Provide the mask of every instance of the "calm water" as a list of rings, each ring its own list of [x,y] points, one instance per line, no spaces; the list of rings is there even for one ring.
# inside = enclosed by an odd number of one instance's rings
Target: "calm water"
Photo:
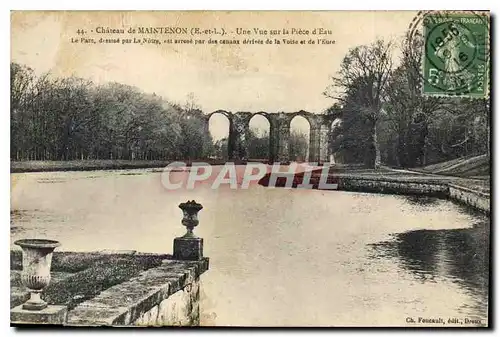
[[[193,190],[168,191],[162,186],[160,174],[141,170],[106,172],[73,172],[12,174],[12,209],[11,238],[44,237],[62,241],[61,250],[79,251],[107,249],[132,249],[145,252],[172,252],[173,237],[184,234],[178,203],[194,198],[205,207],[200,213],[200,226],[194,231],[205,240],[205,255],[210,257],[211,268],[203,277],[202,310],[203,324],[257,326],[333,326],[410,325],[407,318],[478,319],[487,324],[488,252],[489,219],[469,213],[449,201],[396,196],[332,191],[272,189],[256,185],[247,190],[213,189],[203,185]]]

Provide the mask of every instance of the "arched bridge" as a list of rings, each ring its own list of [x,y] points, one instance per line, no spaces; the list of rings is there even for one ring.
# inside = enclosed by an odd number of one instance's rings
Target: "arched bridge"
[[[275,113],[261,112],[238,112],[234,113],[223,110],[218,110],[206,115],[205,116],[205,126],[208,133],[209,118],[215,114],[221,114],[227,117],[229,121],[228,156],[230,160],[239,160],[244,161],[248,160],[248,145],[247,141],[249,133],[249,123],[252,117],[256,115],[261,115],[267,118],[270,124],[269,141],[269,162],[289,162],[289,152],[290,123],[295,116],[302,116],[308,121],[310,126],[309,147],[309,162],[328,162],[330,153],[328,140],[332,122],[339,117],[335,115],[317,114],[301,110],[301,111],[290,113],[281,112]]]

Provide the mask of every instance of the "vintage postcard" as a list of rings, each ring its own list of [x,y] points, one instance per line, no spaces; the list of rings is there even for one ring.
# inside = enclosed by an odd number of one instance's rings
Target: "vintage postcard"
[[[464,10],[458,11],[11,11],[10,115],[11,210],[10,237],[10,322],[18,328],[29,325],[88,326],[356,327],[465,328],[490,326],[490,165],[491,161],[490,44],[490,12]]]

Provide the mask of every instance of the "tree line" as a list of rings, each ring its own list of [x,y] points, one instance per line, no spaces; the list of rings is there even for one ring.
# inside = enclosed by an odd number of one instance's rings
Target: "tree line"
[[[59,160],[104,159],[145,160],[192,159],[205,157],[212,149],[212,138],[204,126],[201,116],[202,112],[189,102],[184,106],[173,104],[154,94],[147,94],[134,87],[118,83],[112,83],[97,85],[88,80],[76,77],[58,78],[45,74],[37,77],[31,68],[11,62],[11,160]]]
[[[462,157],[490,153],[490,99],[477,99],[454,97],[431,97],[422,95],[422,87],[421,67],[423,39],[421,35],[411,36],[407,34],[399,44],[392,41],[377,40],[371,44],[351,48],[345,56],[336,75],[332,77],[331,85],[323,93],[336,101],[326,112],[340,117],[341,123],[331,131],[330,146],[343,163],[364,163],[367,167],[376,168],[382,164],[399,167],[415,167]],[[397,50],[400,54],[400,62],[396,67],[393,61]]]
[[[16,161],[29,160],[87,160],[92,159],[143,160],[190,160],[206,158],[228,159],[227,138],[214,142],[205,124],[205,116],[196,103],[193,94],[189,94],[186,103],[182,105],[172,103],[157,95],[144,93],[135,87],[118,83],[110,83],[98,85],[89,80],[75,77],[59,78],[45,74],[37,77],[33,70],[27,66],[11,63],[11,159]],[[251,129],[248,135],[248,147],[250,158],[266,160],[269,156],[269,133],[259,135]],[[292,131],[290,142],[292,158],[306,158],[308,145],[306,135]]]

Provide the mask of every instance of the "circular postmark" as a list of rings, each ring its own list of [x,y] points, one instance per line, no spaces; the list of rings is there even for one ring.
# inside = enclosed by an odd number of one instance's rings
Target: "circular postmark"
[[[486,96],[488,88],[487,84],[489,65],[489,17],[483,13],[470,11],[420,11],[410,25],[407,41],[408,54],[418,58],[415,63],[421,62],[422,94],[452,96],[469,96],[482,97]]]
[[[442,22],[434,26],[430,31],[426,39],[426,52],[425,56],[433,66],[440,70],[444,71],[448,74],[457,74],[470,67],[478,55],[477,40],[470,30],[466,26],[451,20],[446,22]]]

